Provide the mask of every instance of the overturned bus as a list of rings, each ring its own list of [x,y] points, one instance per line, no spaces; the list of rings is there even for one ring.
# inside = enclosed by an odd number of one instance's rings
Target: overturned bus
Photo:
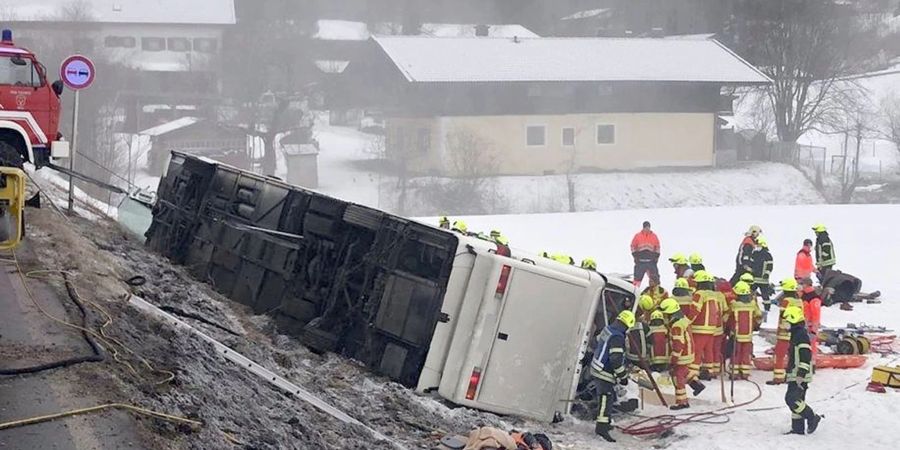
[[[281,326],[316,351],[336,352],[361,361],[373,371],[422,392],[434,392],[454,403],[501,414],[510,414],[549,421],[569,412],[593,334],[618,310],[635,307],[635,292],[631,282],[542,258],[497,255],[494,244],[348,202],[199,157],[173,152],[165,176],[161,179],[151,225],[146,234],[147,246],[189,269],[194,276],[211,284],[218,291],[260,313],[273,314]]]

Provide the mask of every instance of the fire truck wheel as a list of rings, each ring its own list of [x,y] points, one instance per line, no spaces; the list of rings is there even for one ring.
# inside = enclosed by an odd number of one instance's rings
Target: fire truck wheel
[[[0,142],[0,167],[13,167],[22,169],[24,165],[24,161],[17,149],[7,142]]]

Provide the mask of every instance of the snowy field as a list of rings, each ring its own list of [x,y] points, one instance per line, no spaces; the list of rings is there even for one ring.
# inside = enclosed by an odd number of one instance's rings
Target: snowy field
[[[900,205],[853,205],[849,206],[764,206],[631,210],[567,214],[480,216],[465,217],[470,230],[487,230],[498,228],[509,237],[514,250],[564,252],[577,258],[594,257],[603,272],[626,273],[632,269],[629,247],[630,239],[640,228],[642,220],[649,220],[660,237],[664,259],[675,252],[701,252],[710,271],[726,278],[734,271],[734,256],[743,233],[751,223],[760,225],[769,241],[775,264],[773,279],[778,280],[792,275],[794,257],[804,238],[813,238],[810,226],[820,221],[827,225],[835,245],[839,268],[863,279],[863,291],[882,290],[883,304],[855,304],[855,310],[848,312],[832,307],[823,310],[823,325],[842,326],[849,322],[886,326],[894,330],[900,329],[900,288],[896,284],[898,266],[892,257],[900,253],[900,241],[893,230],[900,217]],[[900,391],[890,391],[885,395],[865,391],[872,366],[900,362],[896,355],[889,358],[871,357],[864,368],[844,370],[821,370],[816,374],[808,395],[808,401],[817,412],[826,416],[819,430],[812,436],[784,436],[790,425],[790,414],[783,402],[785,388],[762,385],[763,395],[760,400],[731,414],[729,423],[722,425],[685,425],[677,428],[675,436],[662,441],[646,441],[618,434],[617,448],[637,449],[664,443],[670,448],[699,449],[804,449],[846,449],[849,442],[868,449],[895,449],[900,435],[896,417],[900,417]],[[613,448],[592,435],[593,424],[568,421],[548,430],[559,442],[559,448],[576,449]],[[714,383],[693,404],[692,412],[721,408],[719,385]],[[735,402],[751,400],[757,391],[752,384],[741,382],[736,387]],[[669,288],[675,279],[669,264],[661,264],[662,282]],[[771,378],[771,373],[754,371],[752,379],[760,383]],[[660,408],[652,407],[642,411],[647,415],[667,413]],[[769,407],[776,409],[753,412],[746,410]],[[763,346],[757,345],[754,352],[762,354]]]

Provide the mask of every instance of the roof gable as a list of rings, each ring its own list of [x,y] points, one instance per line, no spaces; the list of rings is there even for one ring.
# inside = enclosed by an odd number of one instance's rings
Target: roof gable
[[[672,40],[645,38],[492,38],[479,37],[443,38],[411,36],[375,36],[374,40],[409,82],[612,81],[703,82],[729,84],[762,84],[772,82],[765,75],[715,40]]]

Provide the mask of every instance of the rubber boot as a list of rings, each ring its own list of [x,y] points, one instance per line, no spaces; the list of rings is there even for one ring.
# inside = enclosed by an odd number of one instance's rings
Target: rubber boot
[[[771,380],[765,382],[766,385],[780,385],[785,383],[785,381]]]
[[[699,380],[704,381],[710,381],[712,378],[708,370],[702,369],[704,370],[701,370],[698,376]]]
[[[682,404],[678,404],[672,405],[668,408],[671,410],[681,410],[686,409],[690,407],[690,405],[686,403]]]
[[[811,434],[815,432],[821,420],[825,416],[815,414],[807,420],[807,434]]]
[[[791,430],[788,434],[792,434],[805,435],[805,420],[801,418],[799,419],[792,419]]]
[[[616,440],[610,436],[609,432],[611,431],[611,425],[602,423],[596,423],[595,428],[595,434],[603,438],[605,441],[614,443]]]
[[[696,396],[700,394],[706,387],[704,384],[696,380],[694,380],[689,383],[690,386],[693,390],[693,395]]]

